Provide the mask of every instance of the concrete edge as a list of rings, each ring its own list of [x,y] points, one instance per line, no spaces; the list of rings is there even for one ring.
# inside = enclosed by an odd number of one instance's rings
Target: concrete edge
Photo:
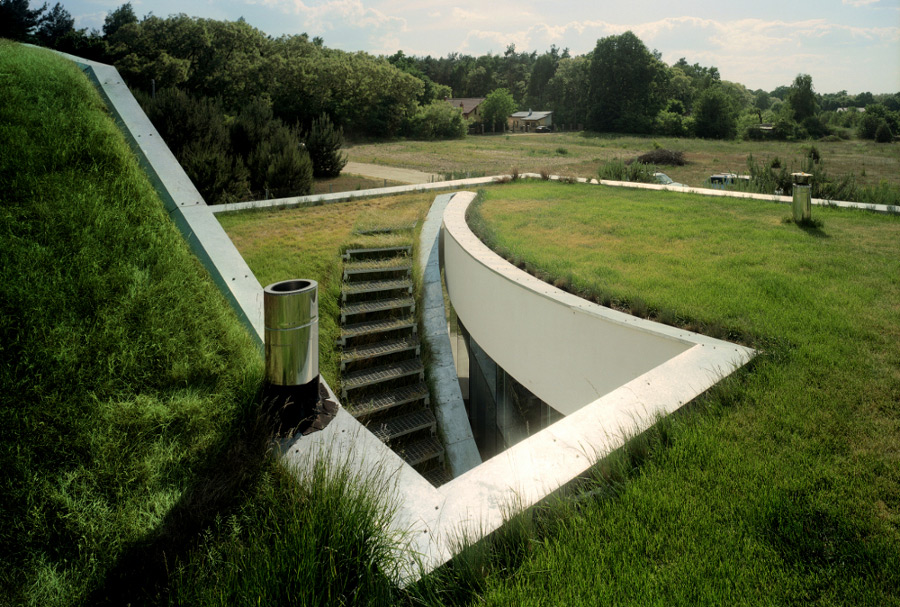
[[[433,358],[429,367],[429,372],[434,384],[435,396],[435,411],[452,474],[456,477],[481,464],[481,458],[470,426],[458,380],[449,337],[443,294],[439,248],[439,238],[444,210],[455,194],[443,194],[436,197],[423,224],[420,234],[419,255],[419,269],[422,274],[424,340],[428,343]]]
[[[66,54],[58,53],[76,64],[96,86],[173,220],[193,252],[201,262],[259,345],[263,344],[263,304],[262,287],[217,220],[158,132],[144,113],[119,74],[114,67]]]

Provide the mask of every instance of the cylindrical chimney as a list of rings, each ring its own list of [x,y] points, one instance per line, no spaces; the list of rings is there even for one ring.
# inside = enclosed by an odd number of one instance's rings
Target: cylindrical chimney
[[[318,367],[318,306],[316,281],[296,279],[274,283],[264,288],[265,363],[267,382],[290,391],[295,395],[295,401],[302,405],[312,405],[318,401],[319,372]]]
[[[793,197],[792,207],[794,220],[798,222],[808,222],[811,218],[811,189],[810,180],[813,175],[803,172],[792,173],[792,177],[793,183],[792,187]]]

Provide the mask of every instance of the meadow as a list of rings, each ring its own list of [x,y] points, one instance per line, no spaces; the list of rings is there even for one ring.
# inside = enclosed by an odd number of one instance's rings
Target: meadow
[[[747,173],[747,157],[752,154],[757,160],[770,161],[778,157],[783,166],[799,170],[811,147],[816,147],[829,177],[853,175],[861,186],[877,186],[883,181],[900,188],[900,146],[853,139],[834,141],[785,142],[725,141],[682,138],[644,137],[584,132],[557,132],[546,134],[475,135],[459,140],[429,142],[406,140],[387,142],[350,144],[346,150],[351,161],[415,169],[458,177],[506,174],[515,169],[522,173],[547,171],[552,174],[596,179],[600,164],[616,159],[627,161],[659,147],[683,152],[687,163],[678,167],[660,166],[661,170],[678,182],[700,187],[711,174],[722,172]]]

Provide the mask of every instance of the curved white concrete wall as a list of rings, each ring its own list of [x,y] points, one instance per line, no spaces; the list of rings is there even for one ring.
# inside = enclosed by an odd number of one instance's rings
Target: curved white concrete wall
[[[562,291],[516,268],[487,248],[469,229],[465,220],[466,210],[474,197],[470,192],[455,195],[444,215],[443,262],[449,297],[459,317],[478,345],[507,372],[537,396],[563,414],[568,415],[708,339],[702,336],[617,312]]]

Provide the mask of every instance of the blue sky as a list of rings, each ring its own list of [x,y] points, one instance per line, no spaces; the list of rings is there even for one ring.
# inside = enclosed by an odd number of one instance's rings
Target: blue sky
[[[511,42],[520,50],[544,52],[553,44],[579,55],[592,49],[599,38],[631,29],[670,65],[683,56],[691,63],[718,67],[722,78],[769,91],[780,85],[789,85],[798,73],[810,73],[817,92],[900,92],[900,0],[757,0],[753,2],[633,0],[619,2],[567,0],[152,0],[135,0],[131,3],[140,18],[150,12],[161,17],[180,12],[199,17],[234,20],[242,16],[252,25],[273,36],[303,33],[324,38],[327,47],[389,55],[401,49],[408,55],[445,56],[453,51],[467,54],[502,53]],[[119,0],[60,0],[76,20],[76,27],[99,28],[107,12],[124,3]]]

